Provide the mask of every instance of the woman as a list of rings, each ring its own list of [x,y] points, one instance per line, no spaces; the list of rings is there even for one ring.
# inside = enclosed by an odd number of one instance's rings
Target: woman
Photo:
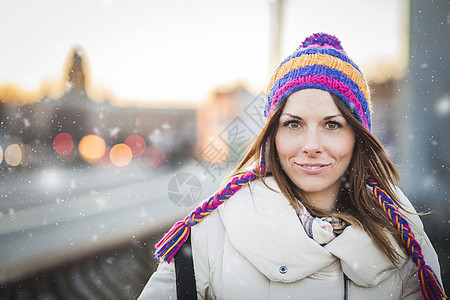
[[[370,97],[367,83],[359,69],[347,56],[336,37],[321,33],[308,37],[297,50],[278,67],[268,87],[265,111],[266,124],[244,158],[237,167],[230,182],[216,194],[175,225],[157,245],[157,255],[162,261],[141,295],[141,299],[176,299],[176,274],[172,259],[191,233],[193,265],[197,295],[200,299],[416,299],[422,296],[428,299],[439,299],[446,296],[441,286],[438,258],[423,229],[422,223],[408,200],[394,184],[398,179],[398,172],[381,145],[371,133]]]

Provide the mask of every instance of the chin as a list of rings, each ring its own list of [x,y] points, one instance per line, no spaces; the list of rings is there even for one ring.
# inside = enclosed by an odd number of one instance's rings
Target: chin
[[[292,182],[299,188],[299,189],[306,193],[319,193],[332,190],[336,187],[336,182],[326,182],[325,183],[323,179],[318,178],[314,180],[298,178],[297,180]]]
[[[307,186],[301,186],[297,185],[300,189],[301,190],[306,193],[318,193],[322,192],[326,190],[326,187]]]
[[[327,186],[322,183],[310,183],[303,181],[301,182],[294,182],[295,185],[300,189],[305,192],[309,193],[313,193],[320,192],[326,189],[327,189],[328,186]]]

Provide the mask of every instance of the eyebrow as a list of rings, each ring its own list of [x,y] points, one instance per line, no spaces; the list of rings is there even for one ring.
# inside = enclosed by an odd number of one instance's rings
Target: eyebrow
[[[288,113],[283,113],[280,117],[284,115],[286,115],[292,118],[299,120],[303,120],[304,119],[296,115]],[[341,114],[337,114],[335,115],[327,116],[322,119],[327,120],[329,120],[335,118],[340,117],[344,118],[343,117]]]
[[[302,118],[296,115],[295,115],[288,113],[281,113],[283,114],[279,117],[283,117],[281,116],[285,115],[295,119],[302,120],[303,120]]]

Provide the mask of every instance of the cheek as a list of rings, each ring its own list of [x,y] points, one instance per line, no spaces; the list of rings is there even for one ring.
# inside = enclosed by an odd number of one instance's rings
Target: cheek
[[[348,136],[348,137],[342,140],[340,144],[339,142],[340,147],[339,148],[338,154],[341,159],[345,160],[346,163],[350,163],[351,158],[352,156],[355,143],[354,137],[352,136]]]
[[[290,156],[291,156],[294,151],[295,145],[293,145],[292,139],[289,139],[286,135],[281,132],[278,132],[275,138],[275,143],[280,161],[281,161],[281,163]]]

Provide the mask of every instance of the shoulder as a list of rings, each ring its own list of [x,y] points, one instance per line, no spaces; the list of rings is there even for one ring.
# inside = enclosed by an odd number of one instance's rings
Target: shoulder
[[[269,189],[259,180],[255,180],[242,187],[217,208],[196,225],[191,228],[191,232],[192,250],[196,276],[197,290],[206,293],[211,283],[210,278],[212,270],[220,270],[223,263],[224,251],[230,251],[230,246],[226,247],[230,235],[233,235],[233,228],[237,228],[240,233],[246,233],[242,230],[248,226],[245,222],[247,210],[255,210],[254,205],[254,193],[262,194]],[[232,222],[232,228],[228,224]],[[227,226],[227,220],[229,221]]]
[[[258,199],[258,202],[264,202],[268,199],[282,201],[286,202],[286,199],[280,191],[273,177],[267,177],[263,179],[265,180],[257,179],[243,186],[225,201],[217,209],[213,211],[200,222],[192,228],[193,232],[202,233],[202,235],[208,235],[208,232],[224,231],[222,220],[223,215],[232,210],[243,210],[247,208],[256,206],[255,199]]]
[[[395,194],[398,198],[400,202],[405,208],[406,210],[416,212],[412,204],[405,194],[404,193],[398,186],[394,186],[393,189],[393,190]]]
[[[249,182],[247,186],[244,186],[231,197],[230,200],[220,207],[220,211],[227,210],[232,207],[241,206],[249,206],[262,205],[268,201],[272,204],[271,205],[283,203],[288,203],[288,200],[284,196],[280,190],[275,180],[272,176],[268,176],[263,179],[257,179],[251,182]]]
[[[399,187],[395,187],[394,191],[403,207],[403,209],[399,209],[407,220],[410,226],[413,236],[420,245],[421,251],[426,263],[431,267],[437,276],[440,282],[442,282],[441,279],[439,261],[437,254],[433,246],[426,233],[422,222],[420,218],[413,205],[407,197]],[[414,265],[413,270],[418,270]]]
[[[226,237],[233,234],[234,231],[242,232],[242,228],[246,228],[251,225],[249,220],[253,218],[258,219],[270,219],[279,214],[286,215],[292,208],[288,201],[280,191],[273,177],[266,177],[264,181],[258,179],[253,181],[242,187],[237,191],[215,210],[213,211],[200,222],[196,226],[192,227],[192,241],[195,249],[198,245],[202,245],[196,249],[197,253],[202,252],[202,256],[213,253],[223,253],[223,244]],[[211,257],[212,261],[216,257]]]
[[[401,187],[395,186],[391,186],[394,195],[387,195],[393,198],[395,197],[399,200],[395,206],[404,218],[406,218],[407,222],[410,223],[412,222],[418,231],[423,231],[423,225],[413,205],[408,198],[400,188]],[[375,196],[375,191],[369,184],[368,187]]]

